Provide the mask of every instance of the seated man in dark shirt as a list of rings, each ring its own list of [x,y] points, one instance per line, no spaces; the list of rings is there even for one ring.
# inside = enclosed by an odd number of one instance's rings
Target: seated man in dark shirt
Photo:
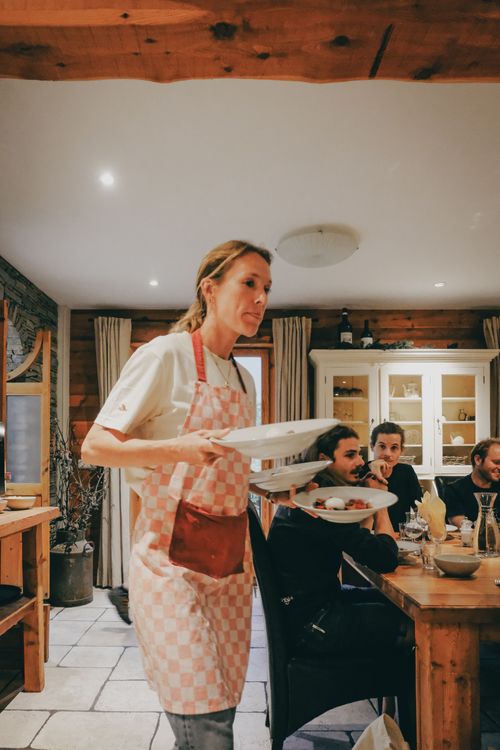
[[[474,493],[483,491],[500,493],[500,438],[491,438],[477,443],[471,453],[472,473],[446,486],[443,498],[447,507],[447,517],[449,522],[459,527],[462,521],[466,517],[474,522],[478,516],[478,505]]]
[[[410,465],[399,462],[405,443],[405,434],[403,429],[394,422],[384,422],[375,427],[371,433],[370,444],[375,459],[385,461],[385,468],[384,474],[388,484],[387,489],[398,496],[398,502],[388,509],[389,516],[394,529],[397,530],[399,523],[405,522],[405,515],[411,507],[415,508],[415,500],[420,500],[422,496],[422,490],[414,468]]]
[[[268,542],[279,582],[281,599],[287,624],[290,644],[302,653],[338,654],[350,651],[360,653],[395,644],[402,629],[403,617],[376,589],[341,586],[338,576],[343,552],[376,571],[388,572],[397,568],[398,552],[391,523],[386,508],[363,522],[350,524],[331,523],[297,508],[280,505],[271,526]],[[327,456],[333,463],[313,480],[322,486],[339,484],[356,486],[359,482],[359,471],[363,466],[357,432],[340,424],[318,440],[316,446],[317,454]],[[374,479],[369,479],[371,486],[381,487]],[[375,534],[370,533],[373,523]]]

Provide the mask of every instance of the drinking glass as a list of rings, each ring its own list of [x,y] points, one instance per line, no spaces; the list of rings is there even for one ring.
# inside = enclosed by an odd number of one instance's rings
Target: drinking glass
[[[423,529],[421,525],[417,522],[416,517],[405,524],[404,530],[406,538],[410,540],[415,542],[421,539],[423,535]]]
[[[447,537],[447,532],[445,527],[444,531],[440,534],[433,533],[429,530],[428,532],[429,540],[439,545],[440,544],[445,541]]]
[[[433,541],[425,540],[422,546],[422,556],[423,568],[426,570],[435,570],[436,568],[434,561],[435,555],[439,553],[440,549],[440,545]]]

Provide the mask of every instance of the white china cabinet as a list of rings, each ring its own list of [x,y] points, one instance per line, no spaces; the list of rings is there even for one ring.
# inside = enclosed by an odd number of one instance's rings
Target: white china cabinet
[[[401,460],[412,464],[420,478],[430,478],[437,474],[466,474],[470,472],[469,453],[474,444],[490,435],[490,362],[498,350],[448,350],[426,349],[398,350],[354,350],[311,350],[309,357],[315,369],[315,416],[320,417],[336,417],[359,433],[364,459],[370,459],[369,436],[374,425],[384,421],[392,421],[404,427],[406,439],[404,454]]]

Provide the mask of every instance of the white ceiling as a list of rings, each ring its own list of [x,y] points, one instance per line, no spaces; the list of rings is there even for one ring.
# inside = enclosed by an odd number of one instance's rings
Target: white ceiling
[[[294,268],[276,257],[273,269],[272,307],[308,306],[374,308],[459,308],[499,306],[500,194],[500,84],[447,84],[375,82],[316,84],[232,79],[164,84],[124,81],[65,83],[0,80],[0,254],[55,300],[72,307],[184,308],[192,299],[195,270],[204,252],[225,239],[241,237],[274,249],[281,236],[300,227],[337,223],[351,226],[360,236],[360,248],[350,259],[328,269]],[[104,189],[97,180],[103,170],[110,170],[117,177],[114,189]],[[151,277],[160,280],[157,289],[147,285]],[[435,281],[446,281],[444,289],[434,288]]]

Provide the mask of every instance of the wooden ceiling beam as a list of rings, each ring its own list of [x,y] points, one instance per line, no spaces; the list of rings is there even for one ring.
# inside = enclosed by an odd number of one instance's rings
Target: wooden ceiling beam
[[[500,81],[500,11],[497,3],[480,0],[418,0],[371,0],[360,5],[359,0],[285,0],[279,4],[271,0],[206,0],[194,3],[159,0],[134,0],[128,3],[106,0],[0,0],[0,77],[52,80],[81,80],[115,78],[142,79],[161,82],[209,78],[243,78],[331,82],[374,78],[411,81]]]

